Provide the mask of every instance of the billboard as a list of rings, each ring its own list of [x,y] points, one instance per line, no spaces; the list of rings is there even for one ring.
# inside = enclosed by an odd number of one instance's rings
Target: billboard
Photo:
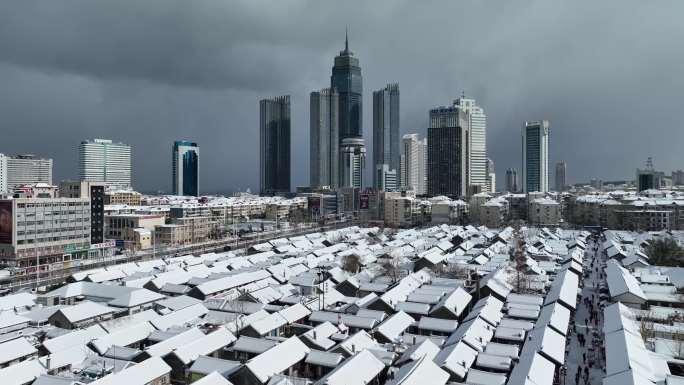
[[[12,209],[13,211],[12,201],[0,201],[0,244],[12,244],[13,236],[13,220]]]
[[[307,202],[309,210],[309,214],[313,217],[316,217],[320,215],[321,211],[321,198],[316,196],[311,196],[313,197],[308,197],[308,202]]]
[[[369,208],[370,199],[369,194],[365,193],[362,193],[360,196],[359,201],[360,199],[360,209],[363,210],[368,210]]]

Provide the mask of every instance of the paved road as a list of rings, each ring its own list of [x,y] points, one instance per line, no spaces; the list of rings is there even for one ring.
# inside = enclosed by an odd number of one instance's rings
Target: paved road
[[[602,312],[598,304],[599,291],[597,286],[600,281],[600,255],[593,249],[599,244],[591,240],[588,244],[583,267],[585,272],[590,272],[588,277],[584,278],[583,286],[580,299],[575,314],[574,325],[570,331],[568,347],[566,384],[570,385],[579,384],[601,385],[604,377],[605,365],[602,348]],[[598,315],[598,320],[595,324],[591,322],[590,315],[592,308]],[[585,345],[581,346],[578,337],[582,333],[586,339]],[[584,368],[589,365],[589,373],[588,382],[585,381]],[[582,371],[579,382],[576,382],[576,375],[578,368]],[[591,300],[593,294],[595,301]]]

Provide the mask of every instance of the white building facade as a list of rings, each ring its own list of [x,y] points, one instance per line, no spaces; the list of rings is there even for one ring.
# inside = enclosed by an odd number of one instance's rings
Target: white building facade
[[[486,136],[486,115],[483,108],[477,105],[475,100],[462,97],[455,101],[455,104],[468,113],[469,124],[468,159],[468,170],[469,186],[480,186],[482,191],[488,191],[487,153]]]
[[[363,138],[344,138],[341,143],[341,164],[340,177],[341,187],[351,187],[361,189],[363,184],[363,171],[365,167],[366,155],[366,150]]]
[[[0,200],[0,216],[3,220],[0,230],[0,263],[12,266],[28,266],[39,259],[40,264],[59,262],[75,259],[87,258],[91,245],[91,202],[89,198],[18,198],[7,200]]]
[[[0,195],[5,194],[8,192],[7,187],[7,161],[8,157],[3,154],[0,154]]]
[[[427,192],[426,182],[427,174],[427,139],[419,139],[419,134],[407,134],[402,137],[400,160],[400,188],[403,190],[412,190],[418,195],[425,195]]]
[[[131,169],[131,146],[121,143],[114,143],[110,140],[100,139],[95,139],[81,142],[79,149],[79,172],[81,181],[104,182],[109,185],[121,188],[128,188],[132,186]]]
[[[27,154],[25,155],[19,155],[5,158],[6,162],[6,190],[10,192],[17,187],[24,185],[33,185],[41,183],[52,185],[52,181],[53,159],[40,158],[34,155]]]

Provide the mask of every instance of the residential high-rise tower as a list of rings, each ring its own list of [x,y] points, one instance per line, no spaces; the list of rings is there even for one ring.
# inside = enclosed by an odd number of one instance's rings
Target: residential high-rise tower
[[[387,173],[393,174],[395,179],[400,167],[399,138],[399,111],[400,101],[399,86],[396,84],[389,84],[383,89],[373,92],[373,187],[379,190],[396,190],[398,186],[392,186],[385,182],[393,177],[387,175]]]
[[[486,169],[486,176],[487,174],[486,183],[486,190],[489,192],[495,192],[496,190],[496,178],[494,162],[489,158],[487,158]]]
[[[549,122],[545,120],[540,121],[525,122],[522,131],[522,186],[525,192],[549,192],[548,169],[548,150],[549,128]]]
[[[483,108],[477,105],[475,100],[462,97],[454,101],[454,105],[468,113],[468,147],[467,152],[468,154],[467,163],[468,184],[478,190],[487,190],[489,176],[487,170],[486,122],[486,116]]]
[[[290,192],[291,174],[290,157],[291,128],[290,117],[290,97],[288,95],[260,100],[260,194],[269,195],[286,193]]]
[[[173,194],[184,196],[199,196],[199,147],[196,142],[184,141],[175,141],[172,148],[172,174]]]
[[[400,164],[400,185],[402,190],[412,190],[418,195],[425,195],[427,192],[426,182],[427,176],[427,139],[420,140],[418,134],[407,134],[402,137]]]

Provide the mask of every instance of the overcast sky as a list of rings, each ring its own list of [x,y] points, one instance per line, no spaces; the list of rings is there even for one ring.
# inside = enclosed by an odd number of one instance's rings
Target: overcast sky
[[[401,93],[401,131],[425,134],[429,107],[448,104],[463,91],[483,106],[488,117],[488,154],[495,162],[499,185],[508,166],[520,169],[520,130],[523,120],[547,119],[551,122],[550,169],[557,160],[567,161],[569,183],[597,177],[609,180],[628,178],[653,155],[656,168],[667,171],[684,167],[682,109],[684,105],[684,1],[517,0],[373,1],[207,0],[22,0],[0,2],[0,153],[31,153],[54,158],[54,181],[77,178],[77,143],[86,138],[107,138],[133,145],[134,187],[141,191],[171,190],[171,143],[178,138],[197,141],[201,148],[201,191],[258,190],[258,99],[290,93],[292,100],[293,187],[308,184],[309,91],[329,86],[333,58],[343,47],[345,24],[350,26],[350,48],[360,60],[364,84],[364,133],[369,147],[372,133],[372,91],[398,81]]]

